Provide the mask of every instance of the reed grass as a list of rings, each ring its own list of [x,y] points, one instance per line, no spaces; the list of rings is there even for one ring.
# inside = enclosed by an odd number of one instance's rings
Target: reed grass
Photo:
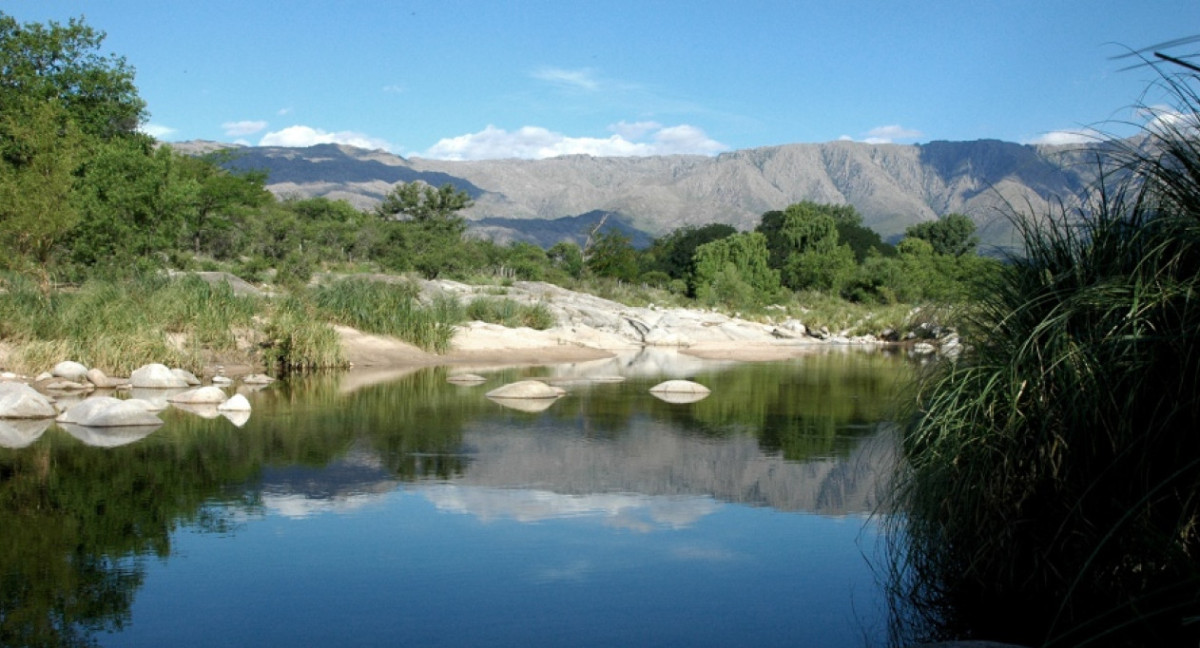
[[[1102,160],[1102,179],[1079,208],[1015,220],[1024,238],[1024,256],[1011,260],[962,328],[971,349],[958,363],[942,365],[919,386],[914,414],[901,435],[905,459],[894,496],[892,585],[903,641],[955,638],[985,638],[1042,646],[1109,645],[1196,646],[1200,633],[1200,471],[1200,150],[1194,116],[1147,132],[1145,141],[1114,143]],[[1195,115],[1200,104],[1191,90],[1196,77],[1165,79],[1185,115]]]
[[[236,350],[237,341],[231,329],[248,325],[259,306],[255,298],[235,296],[228,284],[213,285],[195,277],[175,279],[153,275],[120,281],[95,279],[84,283],[77,290],[47,292],[24,276],[8,275],[0,279],[0,338],[17,343],[8,363],[13,370],[34,373],[47,369],[62,360],[72,359],[113,374],[124,375],[143,364],[158,362],[200,371],[204,353]]]
[[[437,297],[429,307],[420,305],[417,287],[410,283],[391,283],[359,278],[350,278],[312,288],[313,301],[322,314],[331,320],[366,332],[396,337],[428,351],[443,353],[448,350],[454,333],[454,325],[462,320],[462,311],[453,297]]]
[[[539,302],[532,304],[523,304],[510,298],[477,297],[467,305],[465,315],[467,319],[497,324],[511,328],[525,327],[541,331],[555,326],[556,320],[546,304]]]
[[[279,298],[272,304],[266,327],[266,333],[270,341],[264,352],[264,358],[268,366],[284,373],[301,372],[332,368],[345,368],[348,364],[342,352],[340,338],[335,330],[326,322],[317,316],[318,307],[302,291]]]

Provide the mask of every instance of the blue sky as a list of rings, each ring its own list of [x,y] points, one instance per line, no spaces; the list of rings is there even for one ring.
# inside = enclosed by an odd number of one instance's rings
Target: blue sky
[[[1131,61],[1110,58],[1134,49],[1200,33],[1200,4],[1197,0],[983,1],[791,1],[482,1],[426,0],[257,1],[7,0],[2,10],[23,23],[83,17],[107,35],[103,50],[126,56],[151,116],[144,129],[167,141],[200,139],[257,144],[297,145],[342,142],[412,156],[454,159],[549,156],[579,152],[596,155],[705,154],[762,146],[843,139],[900,143],[991,138],[1027,143],[1073,139],[1067,133],[1094,128],[1125,135],[1140,118],[1132,106],[1157,100],[1144,92],[1155,75],[1149,68],[1122,71]],[[1184,55],[1200,49],[1196,43],[1172,51]]]

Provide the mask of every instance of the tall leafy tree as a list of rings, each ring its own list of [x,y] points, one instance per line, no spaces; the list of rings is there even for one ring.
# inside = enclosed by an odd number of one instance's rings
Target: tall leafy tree
[[[769,255],[765,236],[759,232],[744,232],[708,243],[696,248],[694,292],[699,299],[708,303],[723,302],[733,305],[765,304],[777,297],[780,286],[779,272],[768,265]]]
[[[72,193],[74,174],[85,153],[84,138],[57,101],[39,101],[26,98],[8,104],[0,114],[0,243],[0,264],[15,270],[37,269],[44,272],[56,246],[80,218]]]
[[[99,53],[105,34],[85,24],[82,18],[69,20],[66,25],[52,21],[44,25],[36,23],[20,24],[12,17],[0,11],[0,102],[0,113],[7,113],[26,99],[56,102],[63,107],[84,134],[104,138],[133,133],[145,116],[145,103],[138,95],[134,80],[134,71],[121,56]]]
[[[951,213],[935,221],[927,221],[910,226],[905,230],[906,237],[923,239],[932,245],[934,253],[946,255],[960,256],[973,253],[978,243],[978,238],[975,234],[976,226],[970,218],[962,214]]]
[[[417,269],[427,279],[462,271],[471,264],[461,253],[462,237],[466,230],[466,220],[457,212],[470,206],[472,202],[468,194],[448,184],[435,188],[422,182],[397,184],[374,211],[384,222],[383,249],[380,254],[386,265],[395,270]]]

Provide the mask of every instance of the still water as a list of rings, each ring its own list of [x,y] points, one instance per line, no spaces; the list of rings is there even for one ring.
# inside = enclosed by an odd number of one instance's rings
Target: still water
[[[377,375],[361,372],[284,381],[248,395],[254,411],[245,422],[168,409],[163,426],[142,438],[101,439],[59,429],[0,429],[0,645],[199,646],[847,646],[886,645],[886,602],[871,562],[879,546],[874,511],[895,450],[887,421],[893,396],[910,376],[904,361],[874,353],[828,353],[779,363],[745,364],[701,361],[671,352],[646,352],[609,360],[552,367],[486,370],[483,385],[454,386],[445,367]],[[543,411],[521,411],[489,401],[483,393],[507,382],[532,377],[554,380],[570,392]],[[689,378],[711,387],[712,395],[695,403],[663,403],[647,389],[668,378]]]

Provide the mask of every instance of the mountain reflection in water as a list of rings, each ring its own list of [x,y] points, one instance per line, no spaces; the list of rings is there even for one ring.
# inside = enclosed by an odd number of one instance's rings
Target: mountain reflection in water
[[[674,354],[650,352],[603,361],[544,368],[471,369],[489,379],[478,387],[448,384],[446,368],[392,373],[379,381],[362,372],[286,381],[250,396],[255,413],[240,429],[224,418],[206,419],[174,409],[164,412],[164,427],[122,446],[88,447],[59,428],[5,433],[15,441],[0,454],[0,645],[88,645],[99,632],[113,632],[104,643],[116,645],[156,622],[137,615],[133,602],[149,573],[145,555],[175,563],[180,530],[219,537],[232,548],[266,521],[389,514],[397,497],[416,496],[444,516],[465,516],[482,522],[549,523],[556,520],[594,520],[605,528],[640,534],[694,529],[730,505],[837,517],[872,512],[895,450],[886,418],[893,394],[909,377],[903,362],[878,355],[828,354],[773,364],[712,363]],[[500,384],[528,378],[555,379],[570,392],[539,414],[509,410],[482,396]],[[647,394],[648,387],[666,378],[687,378],[711,387],[713,396],[693,404],[667,404]],[[590,382],[589,377],[625,376],[624,382]]]

